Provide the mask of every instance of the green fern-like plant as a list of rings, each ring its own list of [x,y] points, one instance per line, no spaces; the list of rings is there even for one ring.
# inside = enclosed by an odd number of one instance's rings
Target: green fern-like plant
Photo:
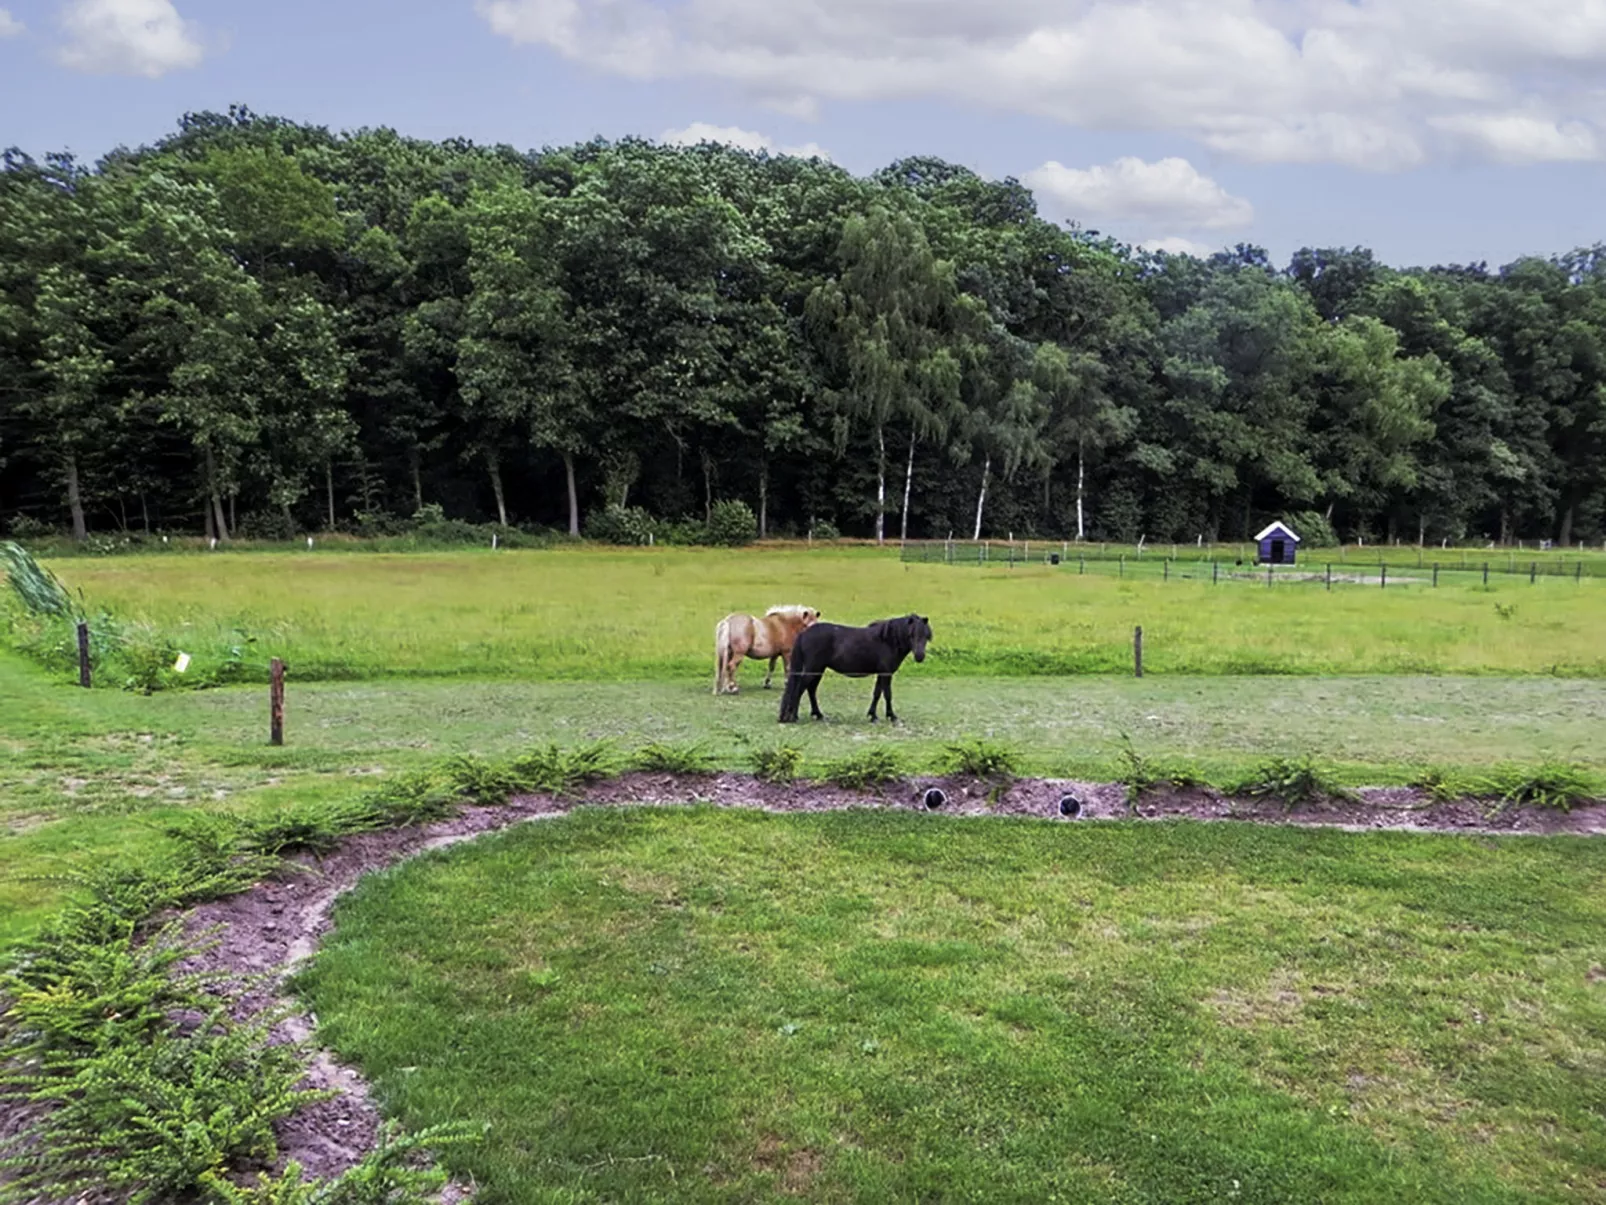
[[[675,745],[653,742],[637,750],[631,760],[632,768],[643,771],[690,775],[708,773],[714,768],[713,761],[705,745],[699,743],[688,745]]]
[[[1290,808],[1309,803],[1337,800],[1354,800],[1354,793],[1339,784],[1329,769],[1309,754],[1298,758],[1279,757],[1263,762],[1232,788],[1233,793],[1254,798],[1271,798],[1280,801]]]
[[[861,789],[898,780],[904,776],[905,771],[901,760],[893,749],[883,746],[875,746],[827,763],[824,768],[824,777],[833,784],[851,789]]]
[[[948,773],[1005,782],[1011,781],[1018,775],[1019,755],[1011,748],[980,739],[969,739],[946,744],[942,766]]]
[[[749,756],[756,777],[762,781],[780,784],[794,781],[800,773],[804,759],[803,751],[793,746],[780,745],[756,748]]]

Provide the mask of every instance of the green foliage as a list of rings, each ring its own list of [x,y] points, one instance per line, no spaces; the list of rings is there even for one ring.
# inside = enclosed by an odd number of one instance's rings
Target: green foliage
[[[749,544],[756,540],[758,533],[757,519],[749,506],[744,502],[737,500],[726,500],[715,503],[712,507],[707,525],[707,539],[710,544],[725,546],[737,546]]]
[[[246,1161],[271,1159],[277,1149],[272,1125],[323,1094],[296,1088],[305,1075],[301,1052],[289,1045],[269,1043],[269,1022],[244,1025],[229,1022],[221,1008],[215,1008],[189,1032],[163,1031],[144,1043],[121,1041],[103,1044],[87,1056],[49,1062],[50,1073],[31,1084],[30,1100],[47,1106],[35,1136],[40,1150],[4,1160],[16,1178],[0,1188],[0,1200],[27,1200],[31,1193],[64,1194],[98,1186],[118,1189],[139,1205],[182,1199],[207,1177]]]
[[[825,763],[821,772],[826,781],[850,789],[862,789],[899,780],[907,773],[902,759],[894,749],[883,745],[876,745]]]
[[[760,746],[750,753],[749,758],[755,776],[762,781],[779,784],[789,783],[798,777],[804,761],[804,754],[802,750],[789,745]]]
[[[616,772],[618,761],[612,744],[607,741],[598,741],[566,748],[552,743],[516,757],[508,765],[507,774],[517,791],[561,795],[571,794],[581,787],[607,777]]]
[[[944,750],[943,769],[948,773],[1009,782],[1017,776],[1020,760],[1018,750],[981,739],[969,739],[947,744]]]
[[[1120,758],[1122,767],[1117,780],[1124,786],[1126,803],[1129,809],[1135,806],[1143,796],[1163,791],[1191,789],[1205,785],[1203,777],[1196,771],[1184,765],[1160,760],[1138,751],[1127,733],[1123,732],[1121,736]]]
[[[433,1163],[430,1157],[449,1148],[466,1146],[483,1140],[486,1127],[452,1122],[406,1134],[392,1123],[383,1124],[377,1146],[362,1161],[332,1181],[307,1180],[300,1165],[291,1161],[277,1177],[259,1173],[255,1185],[241,1186],[214,1174],[201,1179],[208,1193],[207,1201],[216,1205],[433,1205],[447,1181],[446,1173]]]
[[[55,536],[58,532],[52,525],[29,515],[19,513],[12,516],[8,523],[9,533],[17,540],[40,540]]]
[[[1255,798],[1267,798],[1279,801],[1291,808],[1302,805],[1355,798],[1353,793],[1341,785],[1326,766],[1314,756],[1308,754],[1300,757],[1276,757],[1261,763],[1241,780],[1229,788],[1230,793]]]
[[[645,545],[656,532],[658,524],[644,508],[611,504],[606,507],[592,512],[587,518],[584,530],[587,539],[600,543],[619,545]]]
[[[1287,523],[1300,536],[1300,549],[1329,548],[1338,546],[1340,542],[1329,520],[1319,511],[1304,510],[1291,513]]]
[[[686,775],[704,774],[714,770],[714,762],[706,745],[700,742],[688,745],[677,745],[655,742],[639,748],[630,759],[631,768],[638,770]]]
[[[70,594],[55,575],[42,567],[26,549],[12,541],[0,542],[0,564],[5,568],[10,586],[26,610],[33,615],[70,620],[75,614]]]
[[[828,520],[817,520],[810,529],[810,534],[812,539],[826,542],[839,540],[842,536],[836,525]]]
[[[1471,784],[1471,793],[1497,800],[1497,811],[1516,806],[1530,806],[1570,811],[1576,805],[1589,802],[1600,796],[1599,784],[1582,768],[1549,760],[1538,765],[1504,763]]]

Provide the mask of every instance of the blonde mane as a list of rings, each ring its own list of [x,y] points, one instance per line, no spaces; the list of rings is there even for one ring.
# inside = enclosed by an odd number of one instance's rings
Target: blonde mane
[[[773,616],[786,616],[794,618],[798,618],[813,608],[798,604],[774,605],[766,611],[766,617]]]

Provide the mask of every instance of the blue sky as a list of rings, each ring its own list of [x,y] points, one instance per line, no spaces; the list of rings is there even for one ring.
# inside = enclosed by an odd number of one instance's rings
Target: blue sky
[[[1240,241],[1263,243],[1280,262],[1299,245],[1368,245],[1390,263],[1500,262],[1606,240],[1606,6],[1595,0],[681,0],[346,0],[255,4],[209,0],[0,0],[0,141],[37,153],[66,147],[90,159],[117,145],[148,142],[171,130],[181,112],[244,103],[259,111],[341,128],[384,124],[423,138],[463,137],[530,148],[600,136],[713,137],[779,149],[816,148],[861,174],[910,154],[936,154],[995,177],[1014,174],[1033,184],[1046,217],[1074,219],[1127,240],[1206,250]]]

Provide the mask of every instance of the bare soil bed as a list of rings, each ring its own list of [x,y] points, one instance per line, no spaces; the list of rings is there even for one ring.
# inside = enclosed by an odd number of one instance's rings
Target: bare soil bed
[[[635,772],[588,788],[568,797],[522,796],[500,806],[470,807],[451,819],[424,826],[358,835],[322,858],[301,858],[246,893],[193,908],[187,919],[190,936],[214,942],[186,968],[227,973],[218,990],[232,996],[240,1017],[282,1007],[293,1011],[276,1033],[281,1041],[312,1041],[317,1018],[294,1010],[283,989],[286,976],[312,954],[329,927],[335,901],[370,871],[389,867],[414,855],[523,822],[560,816],[580,806],[708,804],[783,812],[814,812],[861,806],[929,811],[968,817],[1004,816],[1072,823],[1117,819],[1231,820],[1367,830],[1392,830],[1489,835],[1606,833],[1606,804],[1592,804],[1566,812],[1517,807],[1492,815],[1486,802],[1434,800],[1424,792],[1403,788],[1362,788],[1354,799],[1287,807],[1277,801],[1233,799],[1200,788],[1147,795],[1130,811],[1120,784],[1024,779],[1005,785],[963,778],[917,778],[859,791],[818,783],[769,784],[738,774],[683,775]],[[335,1176],[360,1160],[375,1144],[381,1118],[359,1073],[315,1048],[307,1086],[335,1091],[334,1097],[303,1109],[285,1122],[279,1133],[282,1160],[294,1159],[315,1176]],[[1075,809],[1075,818],[1062,815],[1062,806]]]

